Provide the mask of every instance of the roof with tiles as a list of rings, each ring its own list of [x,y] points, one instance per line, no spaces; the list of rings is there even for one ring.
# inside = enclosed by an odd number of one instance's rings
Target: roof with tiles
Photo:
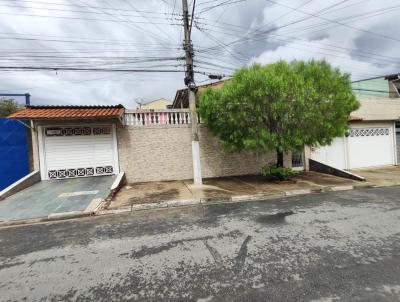
[[[123,114],[125,109],[123,105],[116,105],[112,106],[28,106],[24,109],[8,116],[9,118],[18,119],[40,120],[55,119],[81,119],[104,118],[120,118]]]

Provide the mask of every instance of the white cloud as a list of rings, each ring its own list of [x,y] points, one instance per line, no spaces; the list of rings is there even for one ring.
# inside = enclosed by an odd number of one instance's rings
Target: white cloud
[[[51,65],[56,63],[54,58],[43,59],[31,58],[35,55],[106,56],[117,57],[182,56],[182,29],[180,25],[181,1],[169,0],[134,1],[124,0],[80,0],[70,1],[64,0],[50,1],[59,5],[41,4],[36,1],[12,0],[0,2],[0,66],[22,64]],[[264,0],[249,0],[218,8],[199,14],[203,9],[215,4],[202,0],[198,0],[196,27],[193,31],[193,41],[196,51],[218,45],[214,50],[195,54],[197,69],[217,73],[231,74],[230,69],[207,65],[209,63],[231,67],[238,67],[252,62],[271,63],[279,59],[298,59],[325,58],[334,65],[354,74],[355,79],[400,71],[398,57],[400,42],[327,22]],[[37,72],[10,72],[0,71],[0,92],[31,92],[33,104],[114,104],[121,103],[128,107],[135,107],[134,99],[149,100],[162,97],[173,98],[176,90],[183,87],[183,73],[131,73],[127,74],[49,71]],[[397,0],[375,1],[362,1],[352,0],[343,3],[320,17],[336,20],[361,29],[396,38],[394,27],[400,15],[400,6]],[[294,8],[307,3],[299,9],[313,14],[340,2],[336,0],[318,1],[294,0],[277,2]],[[268,36],[254,35],[252,40],[241,43],[230,44],[261,25],[263,30],[282,27]],[[126,61],[124,64],[106,65],[112,67],[146,67],[151,64],[165,65],[164,69],[183,62],[170,62],[133,64]],[[100,67],[99,61],[81,59],[74,64],[80,66]],[[49,18],[26,16],[16,14],[57,16],[63,18]],[[344,19],[360,14],[360,19],[356,22]],[[206,76],[196,75],[198,83],[205,80]],[[287,25],[305,17],[308,19],[292,25]],[[370,15],[364,19],[363,15],[376,11],[376,16]],[[7,38],[30,38],[38,40],[3,39]],[[49,40],[68,40],[73,42],[42,41]],[[21,62],[22,51],[28,56]],[[86,20],[82,19],[104,19],[113,21]],[[391,7],[387,12],[381,9]],[[58,61],[64,65],[69,62]],[[305,29],[314,26],[313,30]]]

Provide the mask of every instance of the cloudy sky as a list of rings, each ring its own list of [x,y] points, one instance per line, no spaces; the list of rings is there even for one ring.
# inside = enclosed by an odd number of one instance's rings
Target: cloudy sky
[[[183,88],[182,11],[182,0],[0,0],[0,67],[38,67],[55,68],[59,67],[92,69],[143,70],[152,72],[122,72],[41,70],[35,71],[0,69],[0,93],[32,93],[32,104],[122,104],[129,108],[137,107],[135,102],[144,102],[163,97],[173,99],[177,89]],[[195,50],[196,83],[207,83],[207,73],[229,75],[237,68],[254,63],[271,63],[280,59],[298,59],[325,58],[334,65],[351,74],[355,80],[400,72],[400,39],[397,28],[400,12],[399,0],[324,0],[196,0],[192,37]],[[191,6],[194,0],[188,0]]]

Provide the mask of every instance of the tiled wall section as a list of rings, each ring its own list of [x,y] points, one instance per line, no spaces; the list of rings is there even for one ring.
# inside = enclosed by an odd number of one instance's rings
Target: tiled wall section
[[[132,127],[118,128],[118,144],[120,165],[121,171],[125,171],[128,183],[137,182],[190,179],[193,177],[192,166],[191,143],[191,131],[190,126],[184,125],[175,127],[167,126],[159,126],[138,128]],[[217,138],[213,137],[211,133],[201,125],[199,129],[200,139],[202,174],[204,178],[251,174],[255,174],[259,173],[262,166],[269,162],[275,162],[276,158],[275,153],[267,154],[256,154],[248,152],[234,153],[225,153],[220,149]]]

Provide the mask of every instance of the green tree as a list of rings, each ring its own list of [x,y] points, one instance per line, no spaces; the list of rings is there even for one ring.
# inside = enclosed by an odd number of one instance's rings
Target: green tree
[[[6,117],[13,113],[14,113],[22,109],[20,105],[13,99],[9,99],[1,98],[0,101],[0,117]]]
[[[218,136],[223,147],[231,151],[250,150],[266,152],[276,150],[277,154],[277,166],[283,166],[283,152],[303,149],[305,145],[313,146],[330,144],[335,137],[343,136],[348,128],[347,123],[350,113],[358,108],[359,104],[352,91],[351,86],[350,75],[341,73],[338,69],[333,68],[325,61],[312,61],[307,62],[295,61],[289,63],[282,61],[268,65],[255,65],[237,70],[232,79],[226,81],[223,87],[215,89],[210,88],[201,93],[199,101],[199,112],[204,123],[214,134]]]

